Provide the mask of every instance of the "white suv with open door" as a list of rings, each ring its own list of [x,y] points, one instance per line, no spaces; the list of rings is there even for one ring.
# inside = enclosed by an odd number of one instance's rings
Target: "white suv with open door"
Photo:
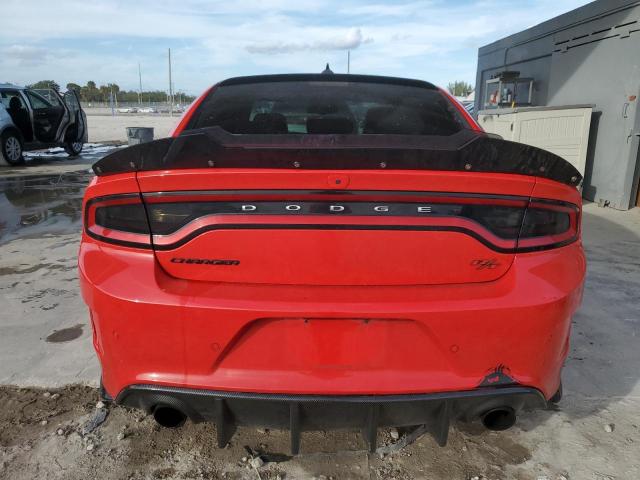
[[[87,132],[86,115],[82,109],[77,92],[70,90],[62,95],[53,89],[30,89],[9,84],[0,84],[0,165],[16,165],[24,162],[23,151],[60,146],[71,156],[79,155],[87,140]]]

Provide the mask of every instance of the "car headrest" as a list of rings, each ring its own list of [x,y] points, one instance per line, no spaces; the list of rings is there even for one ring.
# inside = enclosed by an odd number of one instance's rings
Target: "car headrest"
[[[22,103],[19,98],[14,96],[14,97],[11,98],[9,104],[9,109],[14,110],[18,110],[22,108]]]
[[[260,113],[255,115],[251,123],[251,132],[257,134],[284,134],[288,133],[288,127],[286,118],[284,115],[277,113]]]
[[[347,117],[339,116],[325,116],[321,117],[311,117],[307,118],[306,127],[308,134],[349,134],[354,133],[354,124],[353,120]]]

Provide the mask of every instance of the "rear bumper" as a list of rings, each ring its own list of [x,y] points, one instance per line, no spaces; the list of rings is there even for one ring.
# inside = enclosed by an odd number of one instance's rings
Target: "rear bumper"
[[[223,448],[234,433],[236,425],[255,426],[290,430],[291,452],[297,454],[300,448],[300,433],[307,430],[346,428],[359,428],[371,451],[376,450],[376,436],[378,427],[425,425],[440,446],[446,445],[450,422],[456,420],[472,420],[495,408],[509,407],[517,412],[523,409],[543,408],[547,405],[544,396],[537,389],[522,387],[486,388],[469,391],[411,395],[347,396],[294,395],[229,392],[145,385],[133,385],[123,390],[115,401],[120,404],[142,409],[150,413],[158,406],[176,408],[195,422],[208,421],[216,423],[218,447]]]
[[[168,276],[155,261],[153,253],[101,245],[84,236],[79,257],[81,292],[91,312],[95,348],[101,363],[105,391],[114,398],[131,385],[149,385],[219,391],[311,395],[402,395],[475,390],[480,387],[528,386],[550,398],[559,387],[561,369],[569,348],[571,317],[580,304],[586,263],[580,243],[553,250],[517,255],[509,271],[496,281],[462,285],[349,287],[277,285],[237,285],[181,280]]]

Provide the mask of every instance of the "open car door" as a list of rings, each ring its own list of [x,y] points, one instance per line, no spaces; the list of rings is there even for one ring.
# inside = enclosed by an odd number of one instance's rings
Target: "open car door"
[[[28,99],[33,111],[33,126],[35,139],[44,143],[57,143],[65,130],[70,118],[69,112],[60,95],[52,89],[44,89],[32,90],[26,89],[24,92]]]
[[[71,126],[67,129],[67,133],[64,139],[68,142],[84,144],[88,141],[88,132],[87,128],[86,115],[83,109],[82,109],[79,96],[77,92],[73,90],[68,90],[63,97],[64,102],[69,110],[70,114]]]

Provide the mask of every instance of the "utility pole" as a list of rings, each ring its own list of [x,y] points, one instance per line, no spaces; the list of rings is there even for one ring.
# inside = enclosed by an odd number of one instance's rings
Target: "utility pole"
[[[142,90],[141,71],[141,66],[139,61],[138,65],[139,73],[139,87],[138,100],[138,104],[141,105],[142,103]]]
[[[173,91],[172,78],[171,57],[171,51],[169,47],[168,51],[168,55],[169,75],[169,90],[170,112],[170,116],[174,115],[173,114]]]
[[[350,71],[350,50],[348,50],[347,65],[347,72],[349,75]]]

